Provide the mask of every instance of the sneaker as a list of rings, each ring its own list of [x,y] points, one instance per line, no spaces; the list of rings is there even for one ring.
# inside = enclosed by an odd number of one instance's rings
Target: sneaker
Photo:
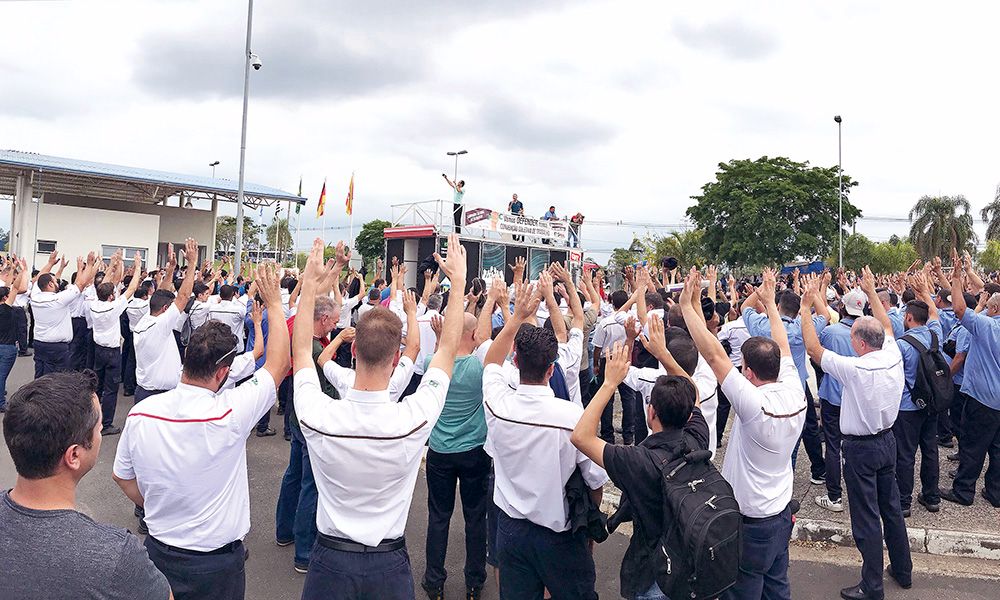
[[[425,582],[421,582],[421,586],[428,596],[429,600],[444,600],[445,596],[444,595],[443,588],[429,588]]]
[[[101,429],[101,436],[108,436],[120,434],[123,430],[121,428],[111,425],[108,426]]]
[[[811,476],[810,479],[810,483],[814,485],[824,485],[825,483],[825,476]]]
[[[936,503],[932,503],[926,500],[923,495],[917,495],[917,502],[926,508],[927,512],[935,513],[940,510],[940,500]]]
[[[969,506],[973,504],[972,500],[967,502],[961,499],[955,494],[953,489],[949,489],[947,490],[942,490],[940,496],[944,500],[955,503],[965,506]]]
[[[24,357],[28,357],[33,355],[33,352],[30,350],[26,350],[18,352],[18,356]]]
[[[308,574],[308,566],[306,563],[305,565],[296,563],[293,568],[296,573],[301,574]]]
[[[938,439],[938,446],[946,448],[954,448],[955,446],[953,439],[949,438],[950,439]]]
[[[822,508],[834,512],[843,512],[843,506],[842,499],[835,500],[831,500],[828,495],[824,495],[815,497],[815,503]]]
[[[954,453],[948,454],[946,458],[948,461],[957,462],[960,460],[958,451]]]
[[[283,435],[285,441],[291,441],[291,434],[289,433],[285,433],[284,436]]]
[[[902,515],[905,518],[910,518],[911,516],[911,508],[907,507],[901,509]]]
[[[276,429],[268,427],[266,430],[262,431],[258,430],[255,435],[258,437],[268,437],[276,435]]]
[[[276,540],[275,542],[278,547],[286,547],[290,545],[294,544],[294,539],[289,539],[291,540]]]

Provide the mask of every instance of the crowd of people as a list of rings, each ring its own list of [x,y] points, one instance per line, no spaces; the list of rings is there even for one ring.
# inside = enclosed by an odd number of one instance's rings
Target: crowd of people
[[[464,524],[466,599],[482,598],[491,566],[501,599],[597,599],[593,547],[626,521],[634,526],[620,569],[620,594],[630,600],[675,598],[791,599],[788,574],[795,466],[801,441],[809,460],[811,482],[827,489],[814,503],[829,511],[843,511],[846,487],[852,531],[863,562],[859,581],[839,591],[845,599],[884,598],[884,573],[905,589],[914,583],[905,519],[913,512],[915,453],[921,452],[919,506],[936,513],[942,500],[970,506],[988,456],[982,498],[1000,509],[1000,285],[957,254],[901,273],[844,272],[784,277],[769,269],[753,279],[720,278],[717,269],[627,267],[621,289],[611,289],[600,270],[575,277],[557,262],[528,282],[523,260],[511,265],[511,283],[469,278],[465,249],[452,234],[446,258],[436,254],[421,264],[417,287],[406,288],[406,267],[395,260],[369,285],[349,267],[351,251],[338,242],[334,259],[323,261],[325,243],[317,238],[302,272],[265,264],[234,274],[230,264],[198,266],[197,243],[187,239],[181,259],[169,248],[164,269],[146,272],[140,256],[80,257],[70,282],[61,279],[67,262],[54,253],[37,273],[13,256],[0,267],[0,374],[4,380],[33,332],[35,378],[3,400],[3,434],[18,476],[0,500],[0,596],[15,598],[243,599],[246,595],[245,538],[251,527],[246,440],[278,434],[269,422],[275,404],[290,448],[272,525],[277,546],[293,546],[291,569],[304,575],[302,598],[415,599],[417,585],[430,599],[443,599],[449,527],[459,493]],[[119,435],[112,476],[136,515],[136,533],[94,521],[77,510],[76,488],[97,462],[103,436]],[[422,462],[427,485],[426,568],[415,581],[404,532]],[[938,449],[957,445],[952,485],[940,485]],[[603,489],[611,481],[622,496],[612,515],[602,513]],[[135,400],[124,422],[114,423],[120,387]],[[622,404],[619,437],[613,402]],[[883,541],[891,562],[883,569]]]

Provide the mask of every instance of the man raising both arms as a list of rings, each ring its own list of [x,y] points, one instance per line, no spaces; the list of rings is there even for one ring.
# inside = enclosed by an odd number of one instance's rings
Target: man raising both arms
[[[416,391],[400,402],[392,402],[388,388],[393,369],[399,359],[403,325],[395,314],[383,307],[372,308],[358,322],[352,351],[356,360],[356,377],[344,400],[334,400],[321,391],[317,372],[312,363],[313,326],[308,320],[296,320],[293,329],[293,355],[295,367],[294,405],[309,451],[319,497],[317,516],[318,533],[302,594],[303,600],[331,598],[356,599],[369,598],[414,599],[414,585],[403,534],[424,447],[444,406],[465,317],[460,295],[447,306],[439,345]],[[334,267],[332,259],[325,268],[322,263],[324,242],[317,238],[306,265],[298,311],[311,315],[319,286]],[[456,234],[449,235],[448,259],[434,256],[455,290],[465,290],[466,256]],[[338,262],[349,257],[341,242],[337,246]]]

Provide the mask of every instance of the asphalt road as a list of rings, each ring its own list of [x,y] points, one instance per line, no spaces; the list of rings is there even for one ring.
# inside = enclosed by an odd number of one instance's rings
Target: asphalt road
[[[247,565],[247,600],[298,600],[304,576],[293,572],[293,547],[278,548],[274,542],[274,513],[281,478],[288,461],[288,444],[279,436],[267,438],[251,437],[248,442],[248,455],[252,528],[245,542],[251,553]],[[915,557],[919,565],[914,588],[906,592],[887,584],[885,597],[929,600],[996,600],[998,581],[981,578],[982,573],[1000,576],[1000,565],[979,561],[966,561],[960,565],[953,560],[930,557]],[[794,598],[807,600],[837,598],[839,589],[856,583],[858,575],[858,554],[851,549],[795,547],[790,571]],[[99,521],[112,523],[134,530],[136,524],[131,505],[110,478],[118,435],[103,439],[98,465],[82,480],[78,493],[78,509]],[[628,537],[616,534],[595,548],[598,590],[601,598],[618,598],[620,561],[628,542]],[[424,568],[424,537],[427,516],[425,479],[422,472],[416,483],[406,532],[414,577],[419,584]],[[460,507],[455,514],[450,532],[446,594],[447,598],[461,598],[464,591],[462,572],[464,557],[463,529]],[[31,358],[19,358],[8,381],[8,390],[12,392],[32,376]],[[4,450],[0,455],[0,485],[7,490],[13,485],[16,475],[8,453]],[[120,398],[116,423],[120,425],[132,403],[130,398]],[[497,599],[494,577],[490,573],[484,598]],[[280,425],[276,416],[271,422]]]

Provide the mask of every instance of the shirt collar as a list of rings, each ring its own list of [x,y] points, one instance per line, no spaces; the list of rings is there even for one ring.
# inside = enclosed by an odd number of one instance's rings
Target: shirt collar
[[[516,391],[519,396],[535,398],[555,398],[554,393],[550,386],[546,385],[523,384],[519,384]]]
[[[181,382],[174,388],[185,394],[190,395],[214,395],[212,391],[206,388]]]
[[[642,446],[652,449],[662,448],[672,444],[682,439],[683,435],[683,430],[679,429],[670,429],[648,435],[641,443]]]
[[[347,400],[364,404],[378,404],[389,403],[391,399],[388,389],[377,391],[364,391],[351,388],[346,395]]]

